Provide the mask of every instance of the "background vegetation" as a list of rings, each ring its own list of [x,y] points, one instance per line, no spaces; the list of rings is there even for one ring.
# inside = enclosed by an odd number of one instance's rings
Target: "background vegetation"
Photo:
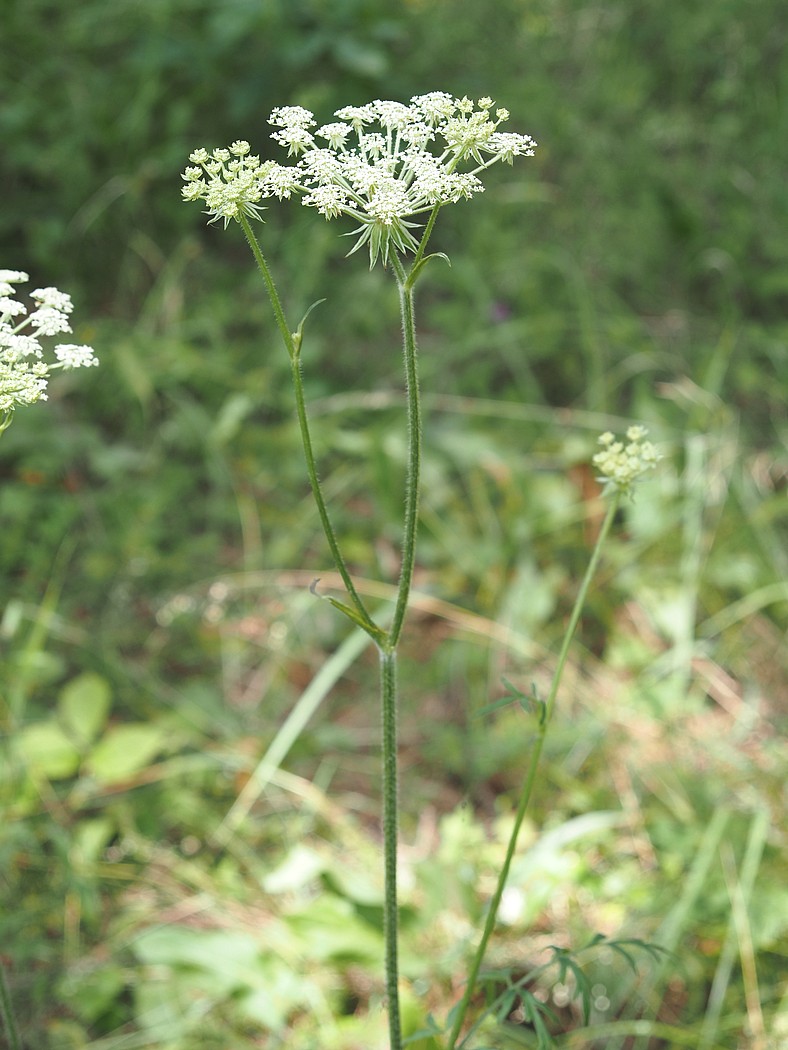
[[[551,959],[549,945],[579,948],[596,934],[652,940],[674,953],[631,970],[608,948],[583,954],[591,987],[591,1028],[583,1034],[571,975],[552,970],[526,986],[549,1002],[561,1047],[780,1047],[788,1045],[785,726],[788,721],[786,499],[788,354],[787,21],[778,0],[659,3],[642,0],[211,0],[3,0],[0,111],[3,264],[74,294],[79,340],[95,345],[102,368],[59,381],[48,404],[22,412],[2,440],[0,949],[25,1046],[37,1049],[374,1048],[382,1044],[375,658],[307,585],[333,582],[304,480],[283,355],[241,237],[204,226],[178,196],[188,151],[244,137],[265,154],[272,106],[300,103],[327,117],[338,105],[436,90],[495,98],[540,145],[536,159],[494,173],[485,197],[442,215],[435,244],[453,265],[433,268],[420,299],[420,326],[428,417],[422,540],[403,682],[403,945],[412,1031],[456,1000],[469,938],[493,883],[532,726],[514,706],[479,714],[512,683],[543,688],[601,513],[588,463],[598,432],[629,419],[645,422],[667,455],[660,473],[624,512],[588,610],[549,746],[530,834],[516,864],[490,966],[514,980]],[[341,230],[293,207],[270,209],[265,241],[294,316],[324,295],[304,349],[323,475],[363,587],[385,604],[398,546],[401,386],[396,307],[386,277],[345,258]],[[536,1046],[533,1027],[513,996],[486,1046]]]

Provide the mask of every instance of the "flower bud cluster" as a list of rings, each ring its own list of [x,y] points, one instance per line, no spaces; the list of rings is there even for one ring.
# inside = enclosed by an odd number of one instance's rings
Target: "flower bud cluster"
[[[457,99],[443,91],[412,97],[410,104],[379,100],[360,106],[347,106],[336,111],[337,120],[318,127],[312,112],[300,106],[279,107],[272,112],[268,122],[276,129],[271,137],[286,150],[294,164],[286,167],[249,155],[249,143],[235,143],[227,150],[197,151],[190,156],[194,166],[185,170],[183,195],[186,200],[204,200],[214,219],[259,217],[258,201],[273,195],[281,198],[298,192],[304,206],[313,207],[328,220],[346,214],[360,223],[352,252],[368,244],[372,266],[380,255],[385,264],[391,246],[400,253],[418,250],[412,219],[445,204],[470,198],[484,189],[478,174],[500,160],[511,164],[515,156],[533,156],[536,144],[530,136],[497,130],[510,115],[490,99]]]
[[[182,190],[182,197],[187,201],[204,200],[212,222],[222,219],[226,228],[231,219],[260,218],[262,207],[259,202],[268,197],[288,198],[299,185],[290,170],[271,161],[261,162],[259,156],[251,154],[250,143],[239,139],[227,149],[215,149],[210,153],[204,149],[194,150],[189,158],[193,165],[186,169],[182,177],[188,183]]]
[[[59,342],[54,348],[55,362],[45,360],[40,338],[72,332],[69,320],[73,307],[70,296],[51,287],[35,289],[30,295],[34,305],[32,312],[16,297],[15,285],[29,281],[28,275],[20,271],[0,269],[0,433],[7,428],[16,407],[45,400],[49,376],[53,370],[95,366],[99,362],[90,346]]]
[[[614,433],[608,432],[601,435],[598,440],[603,449],[594,455],[592,461],[600,473],[598,479],[607,489],[611,489],[627,494],[631,493],[633,485],[649,471],[655,468],[661,456],[653,444],[646,439],[647,429],[637,424],[629,427],[626,433],[626,442],[616,440]]]

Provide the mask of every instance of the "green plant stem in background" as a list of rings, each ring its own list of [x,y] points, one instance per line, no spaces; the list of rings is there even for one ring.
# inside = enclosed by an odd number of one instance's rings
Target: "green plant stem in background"
[[[0,1014],[8,1041],[9,1050],[22,1050],[22,1045],[12,1009],[11,1000],[4,967],[0,960]]]
[[[514,823],[506,854],[490,904],[481,938],[472,962],[463,996],[457,1008],[448,1041],[448,1050],[454,1050],[458,1040],[476,984],[488,943],[494,929],[498,911],[514,854],[521,826],[531,799],[537,770],[570,648],[585,602],[590,584],[596,570],[604,544],[620,501],[620,495],[614,494],[611,500],[575,602],[559,653],[548,696],[538,714],[539,722],[537,735],[531,754],[519,800]]]

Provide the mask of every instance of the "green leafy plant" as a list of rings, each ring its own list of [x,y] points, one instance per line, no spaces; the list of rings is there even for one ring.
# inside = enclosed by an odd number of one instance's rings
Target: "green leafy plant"
[[[246,140],[237,140],[228,148],[194,150],[184,176],[183,199],[204,204],[212,222],[237,223],[244,233],[265,286],[290,365],[296,410],[309,480],[320,521],[348,600],[326,595],[326,600],[371,638],[379,652],[382,742],[385,980],[391,1050],[401,1050],[403,1043],[399,990],[397,856],[398,828],[398,651],[414,573],[422,459],[422,419],[414,298],[417,282],[433,258],[449,259],[426,252],[440,209],[482,192],[481,174],[493,164],[533,155],[536,143],[527,135],[498,130],[510,114],[486,97],[475,101],[441,92],[412,97],[410,104],[382,100],[336,110],[338,120],[317,127],[313,113],[300,106],[279,107],[271,113],[272,138],[288,151],[292,165],[260,160]],[[385,624],[373,615],[356,586],[331,517],[318,472],[306,405],[301,359],[305,321],[322,299],[312,305],[295,328],[288,322],[271,269],[251,223],[262,218],[263,200],[296,197],[330,221],[344,214],[359,223],[350,255],[366,246],[371,271],[379,262],[394,275],[399,294],[407,397],[407,454],[401,560],[392,613]],[[522,822],[529,804],[547,728],[554,708],[569,649],[603,545],[613,521],[621,495],[657,463],[658,456],[643,427],[632,426],[625,444],[606,431],[594,462],[613,495],[566,630],[547,699],[543,702],[518,696],[524,707],[534,703],[538,710],[538,733],[530,754],[509,844],[460,1002],[453,1012],[446,1039],[448,1050],[458,1046],[505,887]],[[318,579],[309,588],[317,595]],[[538,1011],[534,1022],[543,1027]]]
[[[15,285],[27,282],[30,278],[22,271],[3,269],[0,273],[0,436],[11,426],[16,409],[47,399],[47,388],[51,373],[61,368],[68,370],[99,365],[93,347],[59,342],[54,348],[55,362],[46,360],[40,339],[71,332],[69,316],[74,308],[70,296],[52,287],[35,289],[31,294],[34,308],[28,315],[28,308],[17,298]],[[75,769],[71,759],[78,758],[69,741],[56,727],[43,724],[31,728],[27,735],[34,749],[46,755],[46,760],[58,773],[67,775]],[[14,1014],[2,959],[0,959],[0,1014],[11,1050],[21,1050],[22,1045]],[[7,702],[12,725],[19,723],[24,703],[24,688],[18,678],[15,689],[9,692]],[[24,748],[21,736],[17,743]]]

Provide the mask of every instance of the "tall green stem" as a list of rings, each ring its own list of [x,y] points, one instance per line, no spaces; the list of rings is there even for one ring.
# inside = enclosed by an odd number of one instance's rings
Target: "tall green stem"
[[[385,981],[389,1024],[390,1050],[401,1050],[402,1041],[399,1003],[397,863],[398,827],[397,684],[397,651],[380,649],[381,675],[383,777],[384,888]]]
[[[421,459],[421,416],[413,290],[415,273],[406,274],[401,261],[394,251],[390,257],[399,288],[402,322],[407,401],[408,449],[401,565],[392,625],[385,633],[371,619],[355,588],[340,550],[322,492],[313,451],[305,400],[300,360],[301,330],[293,332],[288,325],[270,270],[249,222],[242,216],[240,222],[267,288],[275,318],[290,359],[297,414],[310,482],[323,529],[336,565],[354,608],[342,607],[378,644],[381,663],[383,790],[385,980],[389,1022],[390,1050],[403,1050],[399,1002],[397,864],[398,829],[397,678],[397,649],[405,618],[414,573]],[[437,214],[437,207],[430,218],[416,261],[421,258]]]
[[[385,882],[384,919],[386,991],[388,1003],[390,1050],[401,1050],[402,1043],[398,987],[398,910],[397,887],[398,801],[397,713],[398,705],[397,670],[397,649],[406,613],[414,570],[418,512],[422,433],[413,289],[413,283],[407,275],[398,256],[393,252],[390,257],[399,286],[406,382],[408,449],[401,565],[393,620],[384,642],[380,645],[382,722],[384,868]]]
[[[375,626],[356,590],[339,546],[322,492],[313,451],[304,394],[300,357],[296,355],[291,358],[291,372],[296,404],[296,408],[308,474],[323,529],[336,566],[341,576],[347,592],[367,631],[376,637]]]
[[[261,248],[247,219],[241,215],[240,222],[267,288],[277,325],[290,358],[292,379],[295,396],[297,415],[309,479],[321,522],[334,562],[358,616],[361,626],[376,639],[380,634],[356,590],[338,543],[323,494],[313,450],[305,400],[300,359],[300,333],[295,336],[288,325],[276,287]]]
[[[559,653],[548,696],[540,712],[537,736],[530,757],[519,800],[514,822],[505,857],[491,901],[482,935],[474,956],[463,996],[457,1009],[448,1042],[447,1050],[454,1050],[467,1013],[489,940],[494,928],[500,903],[507,880],[521,826],[529,805],[549,723],[552,715],[569,651],[586,599],[589,587],[596,570],[604,543],[611,527],[619,502],[619,497],[615,496],[611,501],[575,602]]]
[[[413,290],[413,285],[406,275],[400,259],[395,252],[390,255],[399,286],[403,336],[403,349],[405,365],[407,401],[408,458],[405,492],[405,512],[402,545],[402,558],[394,616],[388,636],[388,647],[396,649],[403,625],[411,587],[415,560],[415,551],[418,514],[422,432]]]

